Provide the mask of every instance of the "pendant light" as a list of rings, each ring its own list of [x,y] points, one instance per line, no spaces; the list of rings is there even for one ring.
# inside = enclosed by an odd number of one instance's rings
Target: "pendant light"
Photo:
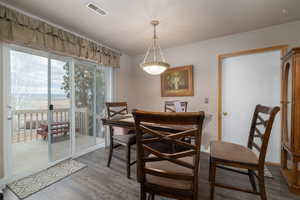
[[[143,70],[149,74],[154,75],[159,75],[169,68],[170,66],[165,60],[164,55],[163,57],[162,51],[159,45],[157,40],[158,40],[156,32],[156,28],[159,24],[159,21],[157,20],[152,20],[151,23],[153,25],[154,31],[153,41],[152,45],[148,48],[147,52],[143,61],[140,65],[140,66]],[[153,52],[153,56],[151,56],[152,53],[150,52]]]

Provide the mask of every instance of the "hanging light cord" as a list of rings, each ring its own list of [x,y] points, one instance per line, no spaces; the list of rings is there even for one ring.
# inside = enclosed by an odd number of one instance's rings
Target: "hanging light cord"
[[[153,41],[153,48],[154,62],[158,61],[157,60],[156,52],[157,44],[156,39],[157,41],[156,28],[157,24],[153,24],[154,27],[153,32],[154,30],[153,36],[154,34]]]
[[[148,49],[144,58],[143,63],[146,63],[148,57],[151,51],[152,48],[153,50],[153,58],[154,62],[157,62],[157,57],[160,56],[163,62],[166,62],[160,46],[157,41],[158,37],[157,36],[156,25],[157,27],[158,23],[157,21],[152,21],[151,23],[153,26],[153,43]],[[158,50],[159,54],[158,56],[157,52]]]

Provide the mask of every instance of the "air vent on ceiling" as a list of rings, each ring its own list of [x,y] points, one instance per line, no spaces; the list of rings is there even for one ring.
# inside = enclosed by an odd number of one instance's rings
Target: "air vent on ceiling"
[[[102,16],[104,16],[108,13],[105,11],[97,5],[91,2],[87,4],[87,7],[92,10],[98,14]]]

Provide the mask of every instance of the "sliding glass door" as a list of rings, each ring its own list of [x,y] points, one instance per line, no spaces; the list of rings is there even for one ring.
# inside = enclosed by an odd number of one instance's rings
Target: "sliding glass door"
[[[105,102],[111,100],[112,80],[112,69],[107,67],[101,67],[93,63],[85,62],[71,58],[58,56],[45,52],[30,49],[12,45],[7,45],[5,49],[6,54],[7,76],[7,112],[9,128],[9,135],[8,137],[10,157],[9,166],[10,172],[14,177],[18,177],[40,170],[70,157],[79,155],[99,147],[104,147],[106,132],[101,122],[101,118],[105,116]]]
[[[11,146],[11,173],[15,176],[19,176],[22,174],[27,174],[34,171],[39,170],[48,166],[48,153],[47,134],[44,133],[42,127],[47,126],[48,98],[48,60],[47,55],[40,54],[32,51],[23,51],[16,49],[7,49],[7,54],[9,58],[8,62],[8,82],[7,86],[9,99],[7,100],[8,104],[10,120],[7,122],[11,124],[10,142]]]
[[[105,67],[101,67],[96,69],[96,74],[95,72],[96,80],[96,89],[95,87],[96,95],[96,134],[95,132],[96,138],[96,144],[100,144],[105,145],[106,130],[102,123],[101,119],[105,117],[106,112],[105,103],[106,102],[111,100],[111,92],[110,87],[112,87],[112,83],[111,79],[112,73],[111,75],[112,69],[110,68]]]
[[[105,115],[105,103],[109,98],[109,93],[107,89],[109,81],[110,71],[112,69],[102,67],[98,67],[92,63],[80,62],[75,62],[74,74],[75,88],[75,107],[76,141],[76,152],[80,152],[96,145],[105,145],[105,129],[102,124],[101,120]]]
[[[70,62],[61,58],[52,56],[49,60],[49,74],[48,83],[49,95],[48,102],[49,107],[48,116],[48,130],[49,158],[50,162],[58,161],[66,158],[70,157],[71,153],[71,125],[72,125],[70,116],[71,112],[71,83]]]
[[[29,174],[48,167],[51,163],[71,157],[71,145],[70,141],[72,120],[70,116],[71,110],[71,86],[69,80],[71,75],[69,72],[71,61],[43,52],[15,46],[11,48],[6,48],[7,60],[7,73],[8,77],[7,86],[7,98],[9,114],[8,122],[10,125],[10,149],[11,155],[10,167],[12,177],[19,177],[23,175]]]
[[[75,136],[76,146],[76,152],[80,152],[93,146],[96,144],[95,135],[95,92],[95,65],[88,63],[76,62],[74,66],[75,93],[75,120],[76,128],[75,132],[76,138]]]

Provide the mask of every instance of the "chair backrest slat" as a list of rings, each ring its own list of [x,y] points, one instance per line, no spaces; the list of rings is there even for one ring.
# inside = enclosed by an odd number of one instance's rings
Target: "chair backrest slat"
[[[112,117],[122,116],[128,114],[128,110],[127,103],[125,102],[107,102],[106,105],[107,111],[107,115],[109,119],[114,118]]]
[[[143,184],[147,183],[146,174],[149,174],[153,176],[159,176],[177,180],[175,179],[189,180],[195,187],[198,183],[197,177],[199,165],[202,126],[204,119],[204,112],[196,112],[192,113],[184,112],[180,113],[168,112],[149,112],[137,110],[133,110],[133,114],[135,121],[137,138],[138,166],[139,181]],[[145,163],[152,162],[161,162],[159,161],[169,162],[191,170],[192,174],[180,173],[176,173],[166,170],[163,171],[147,167]],[[184,149],[175,152],[167,153],[155,148],[150,144],[154,144],[160,142],[168,144],[177,145],[184,147]],[[187,127],[185,131],[171,132],[168,129],[164,130],[153,130],[153,124],[164,125],[173,125]],[[187,137],[194,137],[194,143],[189,143],[184,140]],[[192,163],[186,161],[187,158],[192,160]],[[152,124],[151,126],[147,126],[147,124]]]
[[[257,137],[261,137],[259,138],[263,139],[263,135],[264,136],[262,132],[256,127],[255,128],[256,134],[253,136]]]
[[[268,107],[260,105],[257,105],[254,112],[251,125],[249,137],[248,142],[248,148],[252,149],[256,149],[259,153],[259,164],[262,168],[264,165],[265,159],[267,151],[268,144],[273,124],[277,113],[279,112],[280,108],[278,107]],[[259,143],[254,139],[259,139]],[[265,117],[266,119],[263,118]]]
[[[164,110],[164,112],[176,112],[175,103],[177,101],[165,101]],[[183,112],[187,112],[187,108],[188,102],[186,101],[181,101],[180,103],[182,111]]]

